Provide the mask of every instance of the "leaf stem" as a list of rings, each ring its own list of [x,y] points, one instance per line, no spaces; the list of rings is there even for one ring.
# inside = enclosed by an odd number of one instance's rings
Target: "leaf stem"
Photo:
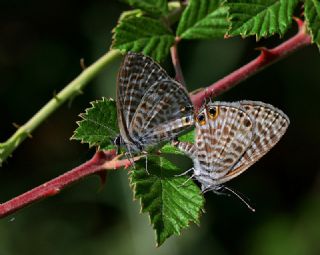
[[[186,84],[183,75],[178,54],[178,50],[177,46],[179,41],[179,39],[176,39],[174,44],[173,45],[170,49],[171,56],[173,67],[174,65],[175,73],[175,79],[179,82],[185,86],[186,86]]]
[[[88,83],[93,78],[104,68],[120,55],[120,52],[117,50],[110,50],[93,64],[85,69],[80,75],[71,82],[62,90],[57,94],[33,116],[30,120],[20,127],[17,130],[8,140],[3,143],[0,143],[0,166],[24,140],[29,136],[30,136],[33,131],[58,108],[64,103],[77,95],[82,93],[82,90]]]
[[[311,44],[311,37],[307,34],[306,30],[305,25],[300,19],[295,19],[298,25],[299,30],[298,30],[297,34],[273,49],[268,49],[263,47],[257,49],[260,50],[260,55],[255,59],[221,79],[209,86],[204,90],[196,94],[191,96],[192,101],[195,107],[200,107],[207,96],[212,96],[214,97],[219,95],[230,89],[268,66],[283,58],[299,49]]]

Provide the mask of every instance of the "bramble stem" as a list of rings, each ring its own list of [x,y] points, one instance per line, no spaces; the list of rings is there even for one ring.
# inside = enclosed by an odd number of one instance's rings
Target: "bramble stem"
[[[0,166],[13,151],[46,119],[56,110],[64,103],[74,97],[82,93],[82,89],[87,85],[89,81],[93,79],[98,73],[120,55],[120,52],[117,50],[111,50],[104,55],[94,63],[83,71],[80,75],[71,82],[62,90],[57,94],[45,105],[26,123],[17,129],[17,131],[5,142],[0,144]]]
[[[173,67],[174,65],[175,73],[175,80],[176,80],[185,86],[187,86],[186,85],[183,74],[181,67],[179,58],[178,54],[178,50],[177,45],[179,41],[179,39],[176,39],[175,43],[173,45],[170,49],[171,56]]]
[[[132,162],[139,160],[142,156],[135,157],[131,159],[127,159],[119,160],[119,156],[118,158],[115,150],[110,150],[108,151],[97,151],[91,159],[83,164],[51,180],[41,185],[18,196],[4,203],[0,204],[0,218],[3,218],[13,213],[18,210],[23,208],[42,199],[58,194],[63,189],[80,180],[85,177],[95,174],[100,175],[104,184],[104,175],[106,170],[116,170],[122,168],[122,167],[127,168],[132,165]]]
[[[299,19],[295,19],[298,25],[299,29],[298,33],[294,36],[273,49],[262,48],[258,48],[261,52],[259,56],[255,59],[228,75],[209,86],[204,90],[196,94],[191,96],[192,101],[194,105],[198,108],[202,105],[204,99],[208,96],[214,97],[219,95],[230,89],[263,69],[273,63],[280,60],[295,51],[306,46],[311,44],[311,37],[307,34],[305,26],[303,22]]]
[[[102,174],[102,171],[116,169],[132,165],[132,160],[118,160],[114,150],[102,152],[102,151],[97,152],[92,159],[81,165],[52,180],[4,203],[0,204],[0,219],[30,204],[47,197],[55,195],[69,185],[87,176],[94,174]],[[260,48],[261,53],[258,57],[244,66],[222,79],[211,85],[205,90],[191,96],[193,103],[197,106],[201,105],[202,101],[208,94],[217,95],[222,93],[271,64],[281,59],[291,53],[311,43],[311,38],[306,32],[302,20],[297,20],[299,27],[299,32],[293,37],[273,49]],[[115,57],[120,54],[116,51],[111,51],[82,73],[79,77],[68,85],[73,84],[69,92],[65,89],[58,94],[56,98],[52,99],[49,103],[53,100],[56,101],[70,99],[70,94],[75,95],[76,91],[80,91],[83,86],[89,80],[105,65]],[[25,132],[24,135],[18,134],[16,140],[12,141],[21,143],[20,139],[25,139],[28,134],[47,116],[45,113],[40,114],[42,108],[34,117],[38,116],[35,122],[31,126],[26,126],[31,120],[25,125],[19,128],[17,132]],[[52,108],[46,109],[48,115],[59,106],[63,102],[52,102]],[[3,151],[0,143],[0,161]],[[85,72],[89,72],[81,80],[80,78]],[[133,161],[137,160],[141,157],[135,157]],[[95,67],[92,71],[93,65]]]

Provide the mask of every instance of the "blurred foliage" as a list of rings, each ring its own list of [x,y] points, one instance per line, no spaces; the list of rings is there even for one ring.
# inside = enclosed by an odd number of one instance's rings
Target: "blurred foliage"
[[[201,217],[200,227],[195,226],[183,232],[181,236],[172,237],[160,248],[154,248],[154,236],[147,215],[139,215],[139,204],[132,201],[132,192],[128,185],[128,176],[124,170],[108,174],[106,186],[100,190],[98,177],[90,177],[64,191],[59,195],[36,204],[0,221],[0,254],[69,254],[189,254],[302,254],[319,255],[320,220],[320,173],[319,145],[320,109],[318,104],[320,77],[318,73],[320,62],[319,52],[315,45],[299,51],[244,82],[219,98],[230,101],[248,99],[265,101],[282,109],[290,116],[291,124],[286,135],[274,149],[246,173],[229,184],[249,197],[257,210],[254,214],[236,199],[206,193],[206,213]],[[1,113],[0,137],[3,141],[15,131],[11,123],[23,123],[51,98],[54,92],[61,89],[81,71],[79,59],[83,57],[88,65],[100,56],[110,47],[112,30],[121,12],[128,9],[127,5],[114,0],[72,1],[58,2],[49,0],[45,2],[33,0],[26,2],[0,0],[0,105]],[[116,74],[120,63],[116,62],[102,74],[78,97],[55,113],[23,144],[0,170],[0,201],[5,201],[64,172],[88,159],[94,153],[86,147],[69,139],[76,126],[77,115],[88,107],[88,102],[105,97],[115,97]],[[295,26],[281,39],[274,37],[256,42],[254,38],[242,39],[195,41],[182,42],[179,49],[183,71],[190,91],[208,85],[249,61],[258,54],[253,49],[259,46],[274,46],[296,32]],[[192,162],[181,162],[187,170]],[[166,69],[173,73],[169,64]]]

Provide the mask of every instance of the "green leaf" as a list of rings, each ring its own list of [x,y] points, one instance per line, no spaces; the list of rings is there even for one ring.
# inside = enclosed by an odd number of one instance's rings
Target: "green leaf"
[[[277,33],[283,35],[291,25],[294,10],[299,0],[228,0],[229,11],[229,15],[231,22],[231,30],[227,33],[232,36],[239,35],[243,37],[252,35],[256,35],[257,39],[270,36]]]
[[[311,35],[312,39],[312,41],[316,43],[320,49],[320,2],[317,0],[305,0],[305,5],[304,3],[305,11],[304,13],[306,18],[308,29]]]
[[[182,142],[187,142],[194,143],[195,137],[195,131],[194,129],[189,132],[179,137],[178,140]]]
[[[122,12],[119,18],[119,22],[120,22],[125,19],[127,19],[133,17],[141,17],[143,14],[141,10],[139,9],[133,9],[135,10],[131,10]]]
[[[227,17],[228,12],[228,8],[222,5],[223,1],[221,0],[191,0],[187,7],[184,11],[180,20],[177,30],[177,35],[184,39],[198,39],[219,38],[223,37],[226,33],[229,27],[229,23]]]
[[[130,5],[136,8],[143,10],[152,14],[167,14],[168,12],[168,1],[166,0],[122,0],[126,2]]]
[[[130,182],[133,187],[135,198],[140,200],[142,208],[142,212],[149,212],[151,223],[156,232],[156,238],[158,247],[169,237],[174,234],[180,234],[181,229],[188,227],[190,222],[194,222],[198,224],[201,211],[204,205],[204,199],[199,188],[190,180],[185,176],[179,177],[175,176],[181,172],[178,168],[165,158],[154,156],[148,156],[148,174],[145,168],[145,160],[139,161],[136,165],[137,169],[133,170],[130,174]]]
[[[88,143],[90,147],[94,146],[98,146],[102,149],[110,149],[115,147],[112,142],[115,138],[119,132],[117,122],[116,104],[114,100],[110,99],[103,98],[102,100],[98,100],[91,103],[93,107],[86,109],[85,113],[79,115],[83,120],[77,122],[78,127],[75,131],[71,139],[79,140],[83,143]]]
[[[138,52],[142,52],[146,55],[150,56],[157,61],[161,61],[169,52],[170,48],[174,41],[174,37],[168,28],[162,23],[158,20],[146,17],[132,17],[131,17],[120,20],[120,22],[114,30],[113,41],[112,48],[115,48],[125,52],[130,51]]]
[[[173,146],[169,143],[166,144],[160,149],[161,153],[171,154],[184,155],[186,154],[180,150],[174,146]]]
[[[174,146],[173,147],[170,143],[166,143],[161,149],[161,153],[173,154],[184,155],[186,154],[180,150]],[[193,130],[179,137],[178,140],[183,142],[187,142],[194,143],[195,133],[195,131]]]

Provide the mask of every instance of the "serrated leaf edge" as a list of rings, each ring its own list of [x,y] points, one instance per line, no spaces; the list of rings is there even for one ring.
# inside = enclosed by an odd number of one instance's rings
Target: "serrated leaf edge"
[[[158,247],[164,243],[159,244],[157,238],[157,233],[152,222],[151,217],[149,212],[144,212],[142,206],[142,196],[136,197],[136,188],[137,184],[133,183],[132,178],[133,170],[129,170],[128,175],[129,173],[129,184],[133,192],[133,201],[138,201],[140,205],[140,209],[139,213],[142,214],[147,214],[149,221],[149,223],[154,231],[155,238],[156,242],[156,246]],[[191,223],[195,223],[199,228],[200,224],[200,219],[201,215],[205,212],[204,208],[205,200],[202,194],[202,206],[201,204],[200,209],[198,212],[196,221],[188,220],[187,225],[181,228],[176,233],[179,237],[181,234],[181,232],[189,227]],[[162,207],[163,205],[163,199],[161,199],[161,205]],[[163,208],[161,211],[161,215],[162,217]],[[160,180],[162,187],[162,180]],[[161,198],[163,197],[163,194],[161,194]],[[167,240],[170,236],[166,238]],[[175,178],[179,178],[177,177],[172,177]],[[188,181],[192,181],[191,179]]]
[[[81,123],[85,121],[86,121],[85,116],[86,115],[89,113],[87,112],[94,108],[97,104],[105,102],[110,101],[114,102],[115,100],[114,99],[110,97],[111,98],[102,97],[102,99],[98,99],[90,102],[91,107],[86,108],[85,111],[77,115],[82,119],[75,122],[80,128]],[[70,140],[74,140],[78,141],[82,144],[88,144],[89,148],[95,147],[99,147],[98,148],[99,151],[100,147],[99,145],[88,142],[83,139],[79,139],[74,136],[78,133],[76,128],[73,133],[73,135],[68,139]]]

